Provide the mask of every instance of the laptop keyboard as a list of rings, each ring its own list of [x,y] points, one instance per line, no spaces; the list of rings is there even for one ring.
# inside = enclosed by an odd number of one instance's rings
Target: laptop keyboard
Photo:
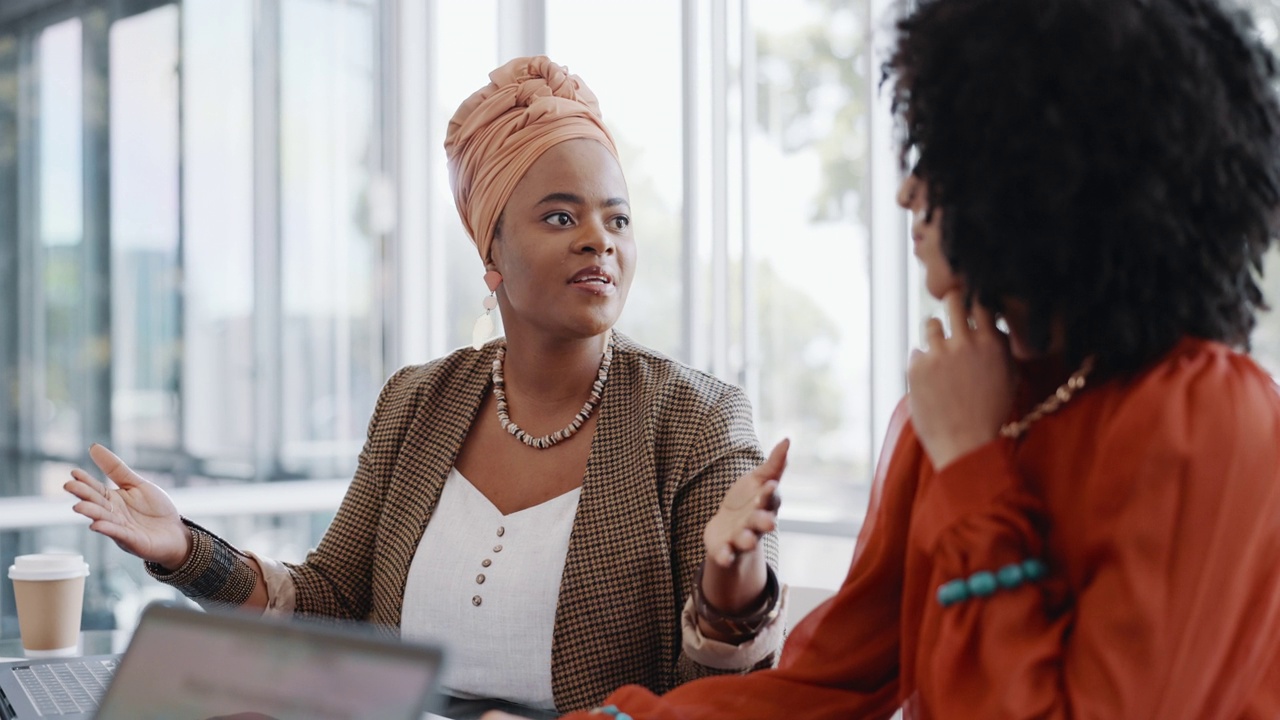
[[[113,659],[41,664],[15,668],[13,672],[41,717],[90,712],[96,708],[119,662]]]

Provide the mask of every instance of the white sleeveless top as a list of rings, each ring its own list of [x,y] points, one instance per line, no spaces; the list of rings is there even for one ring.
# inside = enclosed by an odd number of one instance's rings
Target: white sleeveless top
[[[408,573],[401,617],[401,636],[444,643],[448,655],[441,683],[446,694],[464,698],[497,698],[536,708],[555,709],[551,680],[551,649],[560,584],[581,487],[533,507],[505,516],[454,467],[448,475],[439,500],[418,547]]]

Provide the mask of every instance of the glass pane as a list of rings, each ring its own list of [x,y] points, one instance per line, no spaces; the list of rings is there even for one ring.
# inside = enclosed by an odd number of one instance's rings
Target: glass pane
[[[178,8],[173,4],[114,22],[109,35],[111,278],[112,314],[112,424],[116,449],[131,456],[139,448],[176,448],[178,440],[179,340],[179,259]]]
[[[483,311],[481,303],[487,291],[482,280],[484,267],[458,216],[449,185],[447,167],[443,144],[448,122],[459,105],[488,82],[488,75],[498,64],[496,0],[479,0],[470,2],[438,2],[436,8],[436,29],[434,36],[435,85],[436,89],[434,127],[439,129],[437,136],[431,139],[431,147],[439,161],[433,164],[433,233],[436,243],[444,243],[436,257],[443,257],[447,282],[444,317],[446,327],[443,336],[445,347],[450,349],[470,344],[473,323]],[[496,332],[500,332],[500,313],[494,312]]]
[[[1258,325],[1251,338],[1255,358],[1274,376],[1280,377],[1280,315],[1275,310],[1280,307],[1280,247],[1273,247],[1266,259],[1262,287],[1265,299],[1270,303],[1271,311],[1260,314]]]
[[[38,117],[36,122],[38,191],[36,219],[40,294],[35,336],[37,405],[33,408],[37,442],[46,453],[66,456],[78,453],[84,445],[82,423],[84,407],[83,375],[88,344],[84,337],[81,282],[83,268],[84,202],[82,40],[80,19],[72,19],[50,26],[40,33],[36,46]]]
[[[1254,357],[1274,375],[1280,376],[1280,315],[1277,311],[1280,307],[1280,247],[1273,247],[1265,260],[1263,276],[1260,285],[1265,299],[1274,310],[1258,314],[1258,324],[1251,338]],[[1273,53],[1280,55],[1280,0],[1241,0],[1240,5],[1251,13],[1255,21],[1259,37],[1268,44]]]
[[[185,0],[183,6],[183,253],[184,257],[183,420],[187,450],[197,457],[248,462],[252,455],[255,420],[252,410],[253,352],[253,66],[251,0]]]
[[[763,439],[793,437],[782,516],[794,520],[856,524],[865,512],[873,463],[870,423],[869,283],[867,214],[869,61],[865,41],[866,0],[836,4],[812,0],[804,3],[752,2],[749,8],[756,41],[757,115],[751,129],[748,173],[759,353],[758,431]],[[839,277],[838,281],[820,280],[814,263],[822,265],[821,277]]]
[[[549,56],[582,78],[598,97],[604,118],[618,147],[630,195],[638,258],[635,279],[618,329],[648,346],[678,358],[681,353],[681,323],[676,320],[682,315],[681,259],[683,190],[681,4],[677,2],[640,3],[627,0],[548,0],[546,25]]]
[[[22,44],[17,35],[0,32],[0,307],[5,308],[0,315],[0,387],[10,387],[9,392],[0,393],[0,452],[11,453],[20,446],[20,425],[22,398],[17,387],[27,379],[20,376],[20,336],[25,325],[21,314],[29,301],[24,295],[26,273],[20,265],[20,237],[19,182],[19,133],[17,129],[21,100],[19,93]],[[10,488],[0,489],[0,495],[16,492],[19,488],[11,484]]]
[[[370,207],[385,186],[378,173],[380,149],[377,127],[378,54],[373,8],[366,3],[319,0],[286,0],[281,7],[281,160],[283,431],[282,463],[292,472],[345,474],[353,468],[379,388],[385,378],[382,365],[381,242],[370,222]]]

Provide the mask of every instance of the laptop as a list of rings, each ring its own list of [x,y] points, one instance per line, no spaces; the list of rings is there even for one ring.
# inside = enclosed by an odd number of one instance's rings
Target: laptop
[[[168,604],[148,605],[123,655],[14,661],[0,664],[0,717],[11,720],[96,718],[100,720],[241,720],[351,720],[369,718],[418,720],[439,707],[437,686],[443,653],[436,647],[399,641],[350,628],[338,628],[297,621],[268,620],[242,613],[207,612]]]

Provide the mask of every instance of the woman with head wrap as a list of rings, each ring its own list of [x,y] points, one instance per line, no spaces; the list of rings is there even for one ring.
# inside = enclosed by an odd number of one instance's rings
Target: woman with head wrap
[[[110,489],[78,469],[66,488],[81,499],[74,509],[94,520],[91,527],[147,561],[148,570],[198,602],[375,622],[407,636],[444,640],[451,649],[444,689],[456,698],[497,699],[552,712],[590,707],[618,684],[637,683],[660,693],[694,677],[770,666],[781,640],[781,592],[771,566],[776,560],[776,483],[785,460],[785,443],[765,461],[753,432],[749,403],[741,390],[667,359],[612,331],[631,285],[636,254],[627,189],[610,134],[602,123],[595,97],[579,79],[543,57],[516,59],[491,73],[491,82],[464,102],[450,123],[445,144],[457,208],[486,268],[486,310],[500,307],[506,337],[485,343],[482,321],[475,347],[394,374],[380,394],[354,482],[319,546],[300,564],[284,564],[240,551],[178,514],[166,496],[98,445],[91,457],[116,485]],[[469,712],[459,702],[449,714]]]
[[[658,698],[644,688],[623,688],[589,719],[675,720],[889,718],[901,707],[906,718],[1239,720],[1280,718],[1280,399],[1275,382],[1245,351],[1262,301],[1257,272],[1280,227],[1280,103],[1276,99],[1277,63],[1243,15],[1212,0],[920,0],[897,26],[896,46],[886,68],[908,153],[918,157],[897,198],[912,213],[912,240],[929,292],[945,302],[950,328],[932,319],[908,367],[909,392],[891,425],[856,557],[839,592],[791,631],[778,667],[748,676],[700,679]]]

